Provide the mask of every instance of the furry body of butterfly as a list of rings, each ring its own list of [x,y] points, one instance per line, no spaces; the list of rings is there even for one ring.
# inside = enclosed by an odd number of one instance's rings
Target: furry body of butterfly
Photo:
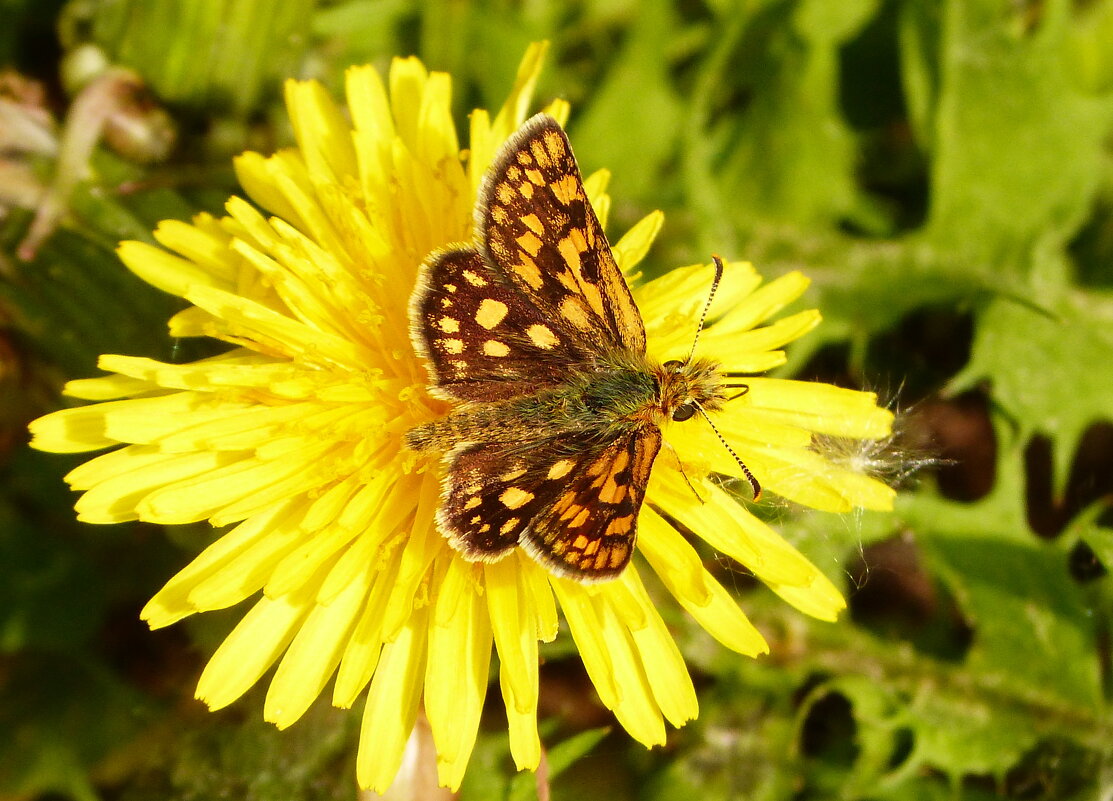
[[[668,366],[651,363],[641,355],[616,353],[610,358],[601,358],[595,368],[572,373],[561,386],[532,395],[485,403],[464,403],[455,408],[445,417],[411,429],[406,435],[406,446],[416,450],[449,451],[462,444],[478,442],[521,443],[524,448],[535,447],[539,435],[554,437],[562,434],[581,433],[597,439],[599,443],[612,442],[646,425],[661,426],[680,409],[696,402],[708,411],[718,411],[725,399],[718,364],[702,359]]]

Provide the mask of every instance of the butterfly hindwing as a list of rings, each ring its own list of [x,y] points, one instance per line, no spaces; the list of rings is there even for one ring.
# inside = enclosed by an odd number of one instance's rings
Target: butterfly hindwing
[[[584,454],[567,477],[554,503],[536,515],[520,543],[532,557],[557,574],[582,580],[604,580],[618,576],[629,561],[635,544],[637,520],[653,464],[661,443],[661,431],[656,426],[648,425],[632,431],[596,452]]]
[[[586,343],[624,347],[644,354],[645,334],[641,317],[585,191],[582,178],[566,134],[554,118],[541,113],[528,120],[506,144],[488,172],[480,192],[477,228],[488,257],[549,317],[564,320]]]
[[[531,455],[528,460],[518,446],[510,443],[473,443],[461,447],[447,455],[441,503],[437,513],[438,524],[453,546],[468,559],[494,562],[515,547],[530,521],[551,499],[546,497],[546,465]]]
[[[423,265],[419,287],[411,303],[412,339],[431,367],[431,391],[437,395],[472,401],[492,401],[530,393],[560,383],[573,365],[583,362],[586,357],[572,332],[558,320],[545,319],[540,310],[481,255],[471,247],[459,247],[433,253]]]
[[[586,433],[569,434],[530,443],[472,443],[448,454],[445,486],[438,514],[439,524],[453,546],[471,560],[495,561],[519,544],[554,573],[586,580],[613,578],[624,568],[633,552],[637,519],[649,473],[661,441],[660,430],[653,425],[633,430],[607,444]]]

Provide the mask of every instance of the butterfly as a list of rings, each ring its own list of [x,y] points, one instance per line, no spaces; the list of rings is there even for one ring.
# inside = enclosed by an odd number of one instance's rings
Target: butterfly
[[[435,521],[452,546],[470,561],[495,562],[519,547],[554,574],[584,582],[612,579],[621,573],[633,555],[639,514],[654,461],[662,445],[662,424],[716,411],[729,399],[727,377],[713,361],[691,358],[656,363],[647,357],[643,321],[589,200],[567,136],[555,119],[540,113],[527,121],[500,149],[482,183],[476,208],[474,241],[432,252],[422,264],[410,306],[411,340],[428,367],[431,395],[457,403],[445,417],[412,428],[405,437],[411,450],[444,452],[442,493]],[[761,489],[749,470],[738,461],[757,496]],[[716,257],[716,285],[724,267]]]

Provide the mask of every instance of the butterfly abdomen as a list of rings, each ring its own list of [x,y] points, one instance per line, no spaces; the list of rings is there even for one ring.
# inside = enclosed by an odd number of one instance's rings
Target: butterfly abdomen
[[[513,443],[536,439],[539,429],[555,435],[579,428],[573,408],[577,405],[573,395],[567,388],[558,388],[494,403],[468,403],[457,407],[445,417],[413,428],[406,435],[406,445],[415,450],[436,450],[447,451],[463,442]]]

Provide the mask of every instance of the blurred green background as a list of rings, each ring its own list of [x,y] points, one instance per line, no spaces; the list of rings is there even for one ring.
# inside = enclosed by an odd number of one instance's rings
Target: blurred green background
[[[288,732],[261,722],[261,692],[213,715],[191,698],[202,665],[239,613],[213,614],[152,634],[137,620],[140,605],[212,536],[205,528],[77,525],[61,475],[80,460],[27,450],[25,422],[58,406],[62,381],[95,374],[96,355],[110,351],[184,361],[205,347],[167,339],[164,320],[179,306],[127,274],[111,252],[119,238],[146,238],[157,220],[219,209],[235,188],[229,158],[246,147],[266,152],[291,140],[281,103],[282,77],[318,77],[340,97],[344,66],[411,54],[456,77],[455,112],[461,125],[472,106],[498,107],[529,41],[552,40],[537,98],[571,100],[570,133],[585,173],[605,165],[613,172],[611,230],[619,232],[656,207],[668,222],[646,265],[651,273],[720,255],[752,260],[767,277],[800,268],[815,280],[807,302],[823,310],[825,324],[792,351],[786,374],[875,390],[902,414],[898,440],[845,456],[870,461],[904,489],[895,513],[839,517],[782,507],[774,523],[847,591],[852,609],[835,626],[806,620],[712,553],[706,557],[772,642],[772,656],[753,662],[723,650],[674,608],[665,610],[697,681],[702,716],[651,753],[627,738],[598,704],[567,636],[544,652],[541,707],[556,799],[912,799],[1109,799],[1113,793],[1109,712],[1113,447],[1113,0],[605,0],[601,2],[325,0],[0,0],[0,472],[0,799],[353,799],[356,714],[319,706]],[[75,159],[73,146],[89,112],[73,100],[86,80],[107,64],[131,67],[150,91],[126,111],[135,128]],[[533,776],[513,776],[498,701],[493,695],[462,795],[467,799],[535,798]],[[45,186],[64,189],[57,225],[28,260],[19,251]]]

